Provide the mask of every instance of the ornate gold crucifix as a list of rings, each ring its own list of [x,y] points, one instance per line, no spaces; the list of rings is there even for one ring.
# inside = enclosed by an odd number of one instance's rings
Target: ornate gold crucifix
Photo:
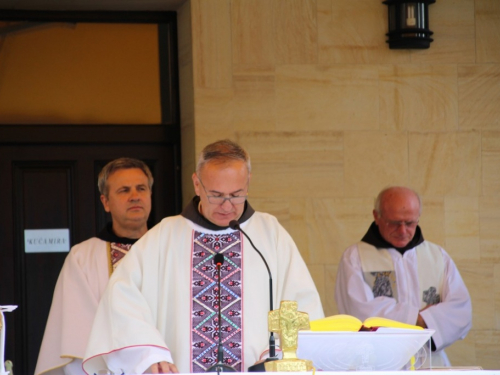
[[[309,318],[307,313],[297,311],[299,304],[295,301],[281,301],[279,310],[274,310],[268,313],[268,326],[269,331],[279,334],[280,340],[280,345],[283,355],[283,359],[275,361],[267,362],[265,364],[266,371],[277,372],[290,372],[309,371],[313,369],[312,361],[306,360],[298,359],[296,353],[298,345],[298,334],[299,330],[303,330],[310,329]]]

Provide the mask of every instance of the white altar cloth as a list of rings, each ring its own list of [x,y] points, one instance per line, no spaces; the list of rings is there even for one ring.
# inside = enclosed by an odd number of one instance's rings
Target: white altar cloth
[[[437,375],[440,371],[447,375],[500,375],[500,370],[488,370],[468,369],[464,367],[459,367],[455,368],[451,367],[452,368],[442,368],[435,370],[423,370],[411,371],[418,375]],[[316,371],[316,375],[379,375],[383,373],[389,373],[392,375],[410,375],[410,371],[339,371]],[[292,375],[298,375],[311,374],[314,372],[281,372],[279,373],[266,373],[269,374]],[[242,374],[252,375],[259,374],[267,374],[264,372],[261,373],[257,372],[243,372]],[[195,374],[188,373],[180,375],[199,375],[199,373]],[[123,374],[126,375],[142,375],[140,374]]]

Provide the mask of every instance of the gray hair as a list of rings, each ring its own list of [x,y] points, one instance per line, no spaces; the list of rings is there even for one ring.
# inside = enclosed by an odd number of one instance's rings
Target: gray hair
[[[249,155],[243,148],[236,143],[228,139],[223,139],[210,144],[205,147],[200,154],[196,168],[196,173],[198,176],[204,165],[211,161],[216,161],[222,163],[231,160],[240,160],[246,163],[248,173],[251,173],[251,164]]]
[[[396,189],[406,189],[410,191],[417,197],[419,204],[419,215],[421,215],[422,211],[422,201],[420,196],[415,190],[408,187],[400,186],[389,186],[380,191],[375,201],[374,208],[374,209],[380,217],[381,213],[381,202],[383,197],[389,190]]]
[[[114,160],[106,164],[102,169],[99,174],[98,179],[98,184],[99,192],[107,198],[109,193],[109,187],[107,183],[109,176],[113,173],[118,170],[125,169],[132,169],[136,168],[142,170],[148,179],[148,186],[151,191],[154,181],[152,174],[148,166],[142,161],[134,158],[123,157]]]

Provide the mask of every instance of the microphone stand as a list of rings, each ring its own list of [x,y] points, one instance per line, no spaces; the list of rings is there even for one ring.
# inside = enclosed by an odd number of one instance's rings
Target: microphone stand
[[[217,359],[217,363],[208,368],[205,372],[217,372],[218,375],[221,372],[236,372],[236,370],[232,367],[224,364],[223,354],[222,335],[222,324],[221,311],[222,307],[221,294],[221,267],[224,262],[224,257],[221,253],[217,253],[214,258],[214,262],[216,266],[217,270],[218,286],[218,317],[219,327],[218,338]]]
[[[235,230],[239,230],[249,241],[253,248],[259,255],[263,261],[265,265],[268,272],[269,278],[269,287],[270,307],[270,311],[273,311],[273,296],[272,279],[272,275],[269,267],[264,257],[260,251],[256,247],[253,242],[247,234],[241,228],[238,221],[232,220],[229,224],[230,227]],[[268,362],[278,360],[276,356],[275,347],[275,338],[273,333],[271,330],[269,340],[269,357],[263,362]],[[249,367],[248,370],[250,372],[265,372],[265,368],[264,363],[259,363]]]

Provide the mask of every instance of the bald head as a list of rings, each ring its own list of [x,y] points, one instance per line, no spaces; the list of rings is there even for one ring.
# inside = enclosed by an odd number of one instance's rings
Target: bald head
[[[380,233],[384,239],[395,247],[400,248],[405,247],[413,238],[421,212],[421,201],[419,195],[413,190],[409,188],[400,186],[395,186],[384,189],[380,192],[376,200],[373,212],[375,222],[379,228]]]
[[[418,193],[412,189],[402,186],[392,186],[384,189],[379,193],[376,199],[374,209],[380,214],[384,204],[390,203],[388,204],[398,203],[397,205],[399,206],[408,202],[415,203],[415,198],[419,208],[419,216],[421,213],[421,199]]]

